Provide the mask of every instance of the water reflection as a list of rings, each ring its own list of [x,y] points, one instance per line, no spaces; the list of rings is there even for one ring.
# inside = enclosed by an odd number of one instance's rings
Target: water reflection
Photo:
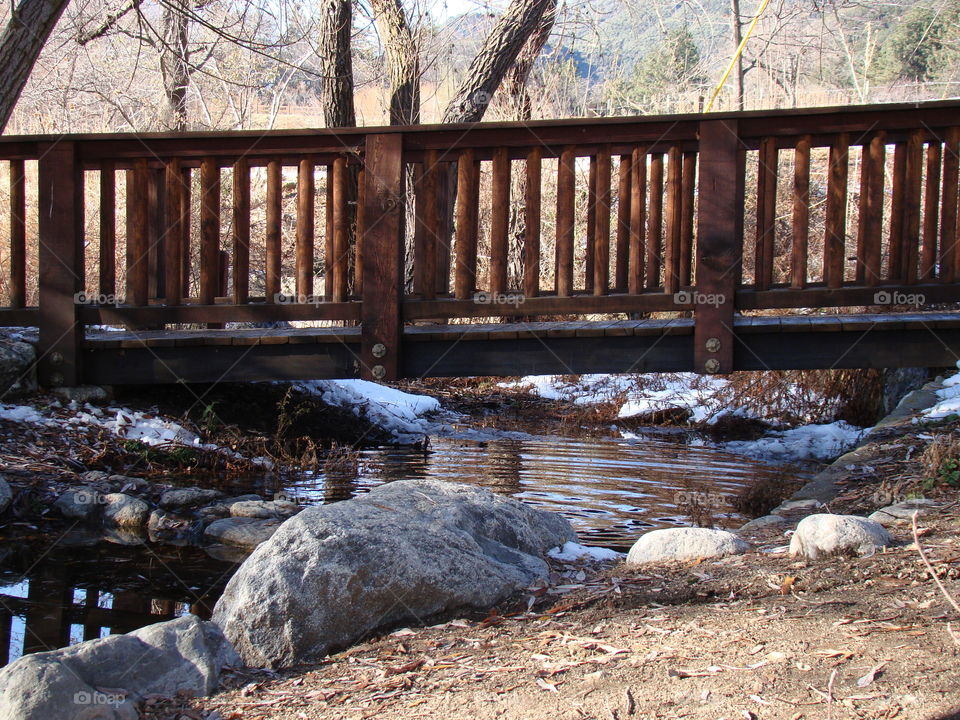
[[[691,524],[682,507],[684,498],[695,495],[713,505],[708,509],[718,527],[736,526],[744,521],[729,504],[740,489],[761,479],[793,478],[796,473],[705,446],[655,438],[632,440],[577,440],[565,438],[505,438],[478,442],[454,438],[434,438],[429,452],[410,448],[375,448],[362,451],[358,472],[320,472],[288,479],[283,490],[307,503],[326,503],[342,500],[397,479],[428,478],[477,484],[541,507],[565,513],[587,543],[625,549],[633,543],[639,533],[651,528]]]

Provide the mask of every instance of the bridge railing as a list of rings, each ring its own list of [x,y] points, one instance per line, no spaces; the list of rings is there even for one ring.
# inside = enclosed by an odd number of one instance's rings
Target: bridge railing
[[[106,324],[136,328],[290,320],[362,324],[361,370],[367,377],[390,378],[399,374],[404,323],[479,318],[586,317],[614,313],[694,312],[696,368],[720,373],[732,368],[735,311],[894,304],[896,298],[922,295],[926,303],[960,301],[957,205],[960,102],[748,113],[338,130],[1,138],[0,161],[7,160],[10,210],[0,233],[7,231],[5,324],[40,325],[41,377],[50,384],[79,382],[83,326]]]

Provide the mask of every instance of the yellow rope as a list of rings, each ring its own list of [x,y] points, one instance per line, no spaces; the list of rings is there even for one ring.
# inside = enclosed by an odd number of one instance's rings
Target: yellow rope
[[[755,14],[751,23],[740,43],[732,59],[710,99],[705,112],[710,112],[716,98],[720,92],[733,69],[739,57],[741,56],[747,42],[769,2],[769,0],[762,0],[758,9]]]

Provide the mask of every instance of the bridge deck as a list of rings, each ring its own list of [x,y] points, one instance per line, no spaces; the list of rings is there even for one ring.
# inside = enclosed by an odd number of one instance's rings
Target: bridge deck
[[[687,318],[616,321],[544,322],[407,326],[404,331],[403,374],[408,377],[435,376],[554,374],[591,372],[691,371],[694,367],[693,343],[694,319]],[[335,328],[313,328],[118,332],[88,332],[83,343],[87,381],[99,383],[150,382],[198,382],[359,377],[360,327]],[[735,361],[741,369],[943,366],[955,364],[960,346],[960,314],[940,312],[884,314],[734,317]]]

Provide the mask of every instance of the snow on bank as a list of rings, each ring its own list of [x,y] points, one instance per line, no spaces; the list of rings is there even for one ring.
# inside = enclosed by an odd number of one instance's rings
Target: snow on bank
[[[555,560],[570,562],[583,560],[590,561],[605,561],[618,560],[622,558],[623,554],[606,548],[585,546],[572,542],[567,542],[561,547],[556,547],[548,551],[548,556]]]
[[[365,380],[322,380],[296,383],[295,387],[301,391],[319,396],[326,404],[351,409],[358,416],[364,416],[373,423],[392,435],[398,442],[405,443],[420,440],[433,429],[433,424],[424,417],[437,412],[442,408],[435,398],[408,393]]]
[[[724,449],[737,454],[783,461],[805,460],[810,459],[822,461],[831,460],[855,446],[864,433],[863,429],[849,424],[844,421],[837,421],[832,423],[808,425],[782,431],[774,431],[756,440],[726,442],[721,445]]]
[[[936,420],[945,418],[951,415],[960,415],[960,372],[946,379],[942,383],[943,387],[935,392],[940,401],[922,412],[922,419]],[[960,369],[960,360],[956,365]]]

